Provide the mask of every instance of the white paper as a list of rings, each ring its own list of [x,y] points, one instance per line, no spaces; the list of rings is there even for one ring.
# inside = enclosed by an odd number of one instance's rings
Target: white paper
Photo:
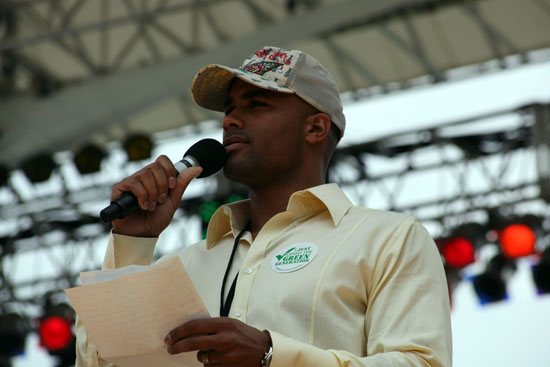
[[[108,271],[100,277],[96,271],[81,278],[93,283],[65,290],[66,294],[86,329],[90,342],[95,344],[101,357],[122,367],[172,367],[197,367],[201,366],[196,357],[196,352],[183,353],[171,356],[166,350],[164,338],[172,329],[192,319],[208,317],[208,312],[178,256],[165,262],[150,267],[132,266],[132,269],[124,269],[116,271]]]

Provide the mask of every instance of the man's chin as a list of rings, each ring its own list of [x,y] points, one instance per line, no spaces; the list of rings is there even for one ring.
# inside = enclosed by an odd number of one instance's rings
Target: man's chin
[[[245,185],[247,185],[253,176],[253,170],[248,169],[242,165],[235,164],[236,162],[227,160],[229,161],[224,165],[223,172],[227,179],[231,181]]]

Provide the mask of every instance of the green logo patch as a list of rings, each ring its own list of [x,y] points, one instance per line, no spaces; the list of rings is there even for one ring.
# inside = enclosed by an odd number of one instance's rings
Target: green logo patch
[[[293,244],[282,249],[272,258],[271,265],[273,270],[277,272],[291,272],[299,269],[310,263],[316,256],[318,252],[318,248],[315,244],[308,242]]]

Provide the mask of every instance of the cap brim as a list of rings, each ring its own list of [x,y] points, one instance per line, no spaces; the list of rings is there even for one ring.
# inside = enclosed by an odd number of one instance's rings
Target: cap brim
[[[238,78],[248,83],[262,88],[285,93],[295,93],[293,90],[261,75],[246,72],[238,69],[216,64],[212,64],[204,67],[199,71],[193,80],[191,87],[192,97],[195,103],[207,109],[218,111],[223,111],[228,96],[231,79]]]

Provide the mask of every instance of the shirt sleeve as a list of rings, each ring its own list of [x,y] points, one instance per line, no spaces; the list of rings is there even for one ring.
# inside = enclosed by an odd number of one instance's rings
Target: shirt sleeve
[[[140,265],[147,265],[151,264],[155,245],[158,238],[142,238],[113,234],[110,235],[102,269],[114,269],[133,264]],[[80,321],[77,316],[75,325],[76,333],[76,362],[75,367],[115,367],[115,365],[102,359],[99,354],[95,345],[89,341],[84,325]]]
[[[449,298],[447,284],[440,256],[435,244],[425,229],[417,221],[401,224],[391,240],[380,253],[373,269],[364,273],[370,279],[363,279],[368,301],[365,317],[365,330],[367,356],[358,356],[343,350],[325,350],[306,343],[295,340],[279,333],[270,331],[273,343],[273,354],[271,367],[312,367],[316,366],[333,367],[380,367],[384,366],[405,367],[450,367],[452,363],[452,351]]]

